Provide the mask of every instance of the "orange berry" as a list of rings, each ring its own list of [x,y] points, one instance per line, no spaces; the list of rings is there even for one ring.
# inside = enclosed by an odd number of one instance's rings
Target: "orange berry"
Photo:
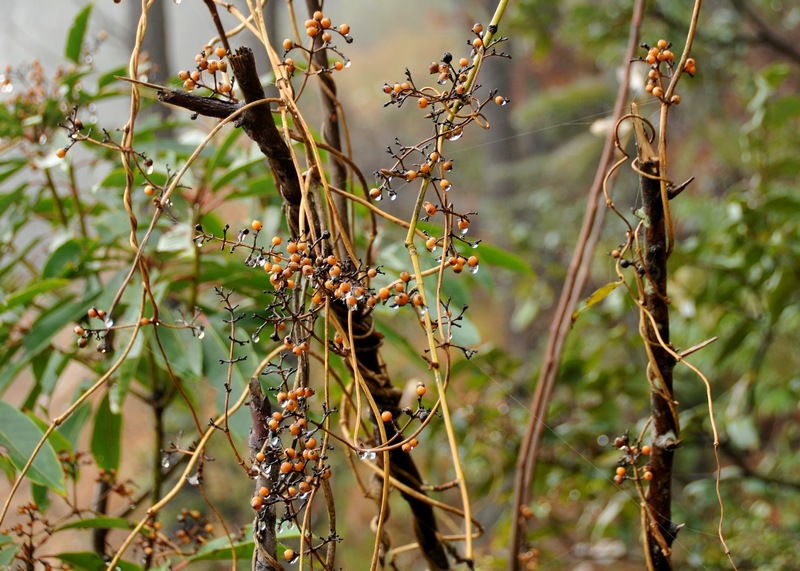
[[[479,34],[483,31],[483,27],[482,24],[478,23],[475,23],[472,28],[473,33]]]
[[[616,475],[623,476],[625,475],[627,471],[627,469],[621,466],[616,469]]]
[[[267,487],[263,486],[259,489],[259,496],[264,497],[268,496],[269,494],[269,490]]]
[[[450,181],[446,179],[442,179],[440,182],[440,186],[442,190],[446,191],[450,189],[451,185]]]
[[[251,227],[256,231],[260,231],[262,228],[262,222],[256,219],[251,222]]]
[[[421,397],[422,396],[426,393],[426,388],[423,383],[419,383],[418,385],[417,383],[416,391],[417,395]]]
[[[483,42],[481,38],[475,38],[472,42],[473,47],[477,49],[483,46]]]
[[[392,412],[387,410],[382,412],[381,417],[382,421],[386,423],[391,422],[391,421],[393,417]]]
[[[149,318],[145,317],[142,317],[140,321],[140,326],[146,326],[150,324],[151,322]]]
[[[226,56],[226,51],[224,47],[220,46],[215,49],[215,54],[218,58],[222,58]]]
[[[83,327],[79,325],[76,325],[74,328],[74,332],[75,334],[80,336],[84,335],[85,331]]]
[[[58,148],[56,152],[56,156],[59,158],[64,158],[66,155],[66,149],[62,148]]]
[[[284,551],[284,558],[287,562],[291,562],[292,561],[297,557],[296,552],[292,549],[289,548]]]
[[[338,29],[340,33],[344,35],[349,34],[350,28],[348,24],[341,24]]]
[[[429,100],[425,97],[420,97],[418,101],[418,107],[422,109],[426,108],[429,104]]]
[[[310,449],[316,448],[317,444],[317,440],[313,437],[311,437],[306,440],[305,448]]]
[[[467,67],[469,64],[469,60],[466,58],[461,58],[459,62],[460,66],[463,67]]]
[[[286,38],[288,39],[284,39],[283,44],[283,48],[287,51],[293,48],[294,44],[293,40]]]
[[[663,90],[661,87],[657,86],[653,88],[652,93],[655,97],[659,98],[663,96]]]
[[[323,29],[327,29],[331,27],[332,23],[330,19],[331,18],[323,17],[320,21],[320,25],[321,25]]]
[[[648,481],[653,479],[653,473],[650,471],[645,471],[643,474],[643,479]]]
[[[641,453],[645,455],[650,455],[651,451],[651,447],[648,445],[643,445],[641,449]]]
[[[315,11],[313,15],[313,19],[317,21],[321,21],[322,20],[324,16],[322,12],[318,10],[316,11]]]
[[[256,455],[256,459],[258,462],[262,462],[264,461],[266,456],[265,455],[263,452],[258,452]]]
[[[189,72],[185,70],[181,70],[178,74],[179,79],[184,80],[182,81],[188,80],[190,76]]]
[[[338,61],[334,63],[334,68],[335,70],[340,71],[344,69],[344,64],[342,61]]]

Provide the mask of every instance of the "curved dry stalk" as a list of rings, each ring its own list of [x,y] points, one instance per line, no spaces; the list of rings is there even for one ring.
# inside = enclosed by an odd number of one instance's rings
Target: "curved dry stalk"
[[[103,375],[62,414],[53,420],[32,452],[25,465],[20,472],[12,487],[0,513],[0,525],[4,520],[12,500],[18,490],[21,483],[47,439],[53,431],[72,415],[77,408],[93,395],[95,391],[108,382],[111,377],[119,368],[125,360],[133,347],[141,326],[141,319],[144,315],[145,301],[145,292],[143,288],[137,321],[128,344],[118,358],[105,374]]]
[[[151,518],[173,500],[182,488],[197,463],[203,456],[203,452],[211,437],[217,430],[216,426],[222,423],[228,414],[234,413],[244,405],[250,395],[249,387],[245,387],[242,394],[230,409],[215,419],[206,430],[194,449],[184,470],[171,490],[164,495],[162,499],[148,508],[146,516],[138,522],[117,550],[112,560],[108,563],[107,568],[113,568],[118,563],[124,552],[131,545],[135,538]],[[268,354],[255,369],[253,376],[257,378],[267,366],[270,360],[274,358],[283,348],[279,347]]]
[[[517,460],[514,484],[514,496],[511,509],[513,518],[507,569],[514,571],[519,569],[518,555],[523,545],[526,520],[522,515],[521,507],[529,503],[530,489],[535,471],[548,407],[557,376],[564,344],[572,323],[571,316],[580,298],[588,273],[581,273],[580,268],[587,265],[597,242],[590,237],[598,235],[594,228],[601,225],[603,211],[598,212],[597,201],[603,189],[608,167],[613,158],[616,136],[612,131],[606,140],[592,186],[588,193],[588,200],[583,222],[554,317],[549,330],[548,343],[533,398],[530,406],[531,416],[523,438]],[[639,42],[639,34],[644,12],[645,0],[637,0],[633,7],[628,41],[624,61],[629,62],[634,58]],[[630,65],[626,63],[615,102],[613,116],[615,122],[623,115],[628,96]]]

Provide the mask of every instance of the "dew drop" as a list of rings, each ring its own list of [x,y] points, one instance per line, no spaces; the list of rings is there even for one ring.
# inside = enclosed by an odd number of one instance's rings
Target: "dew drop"
[[[390,201],[392,201],[396,200],[397,196],[397,193],[390,189],[388,191]]]
[[[151,163],[148,167],[147,166],[146,172],[148,175],[152,174],[154,171],[154,164]]]
[[[183,0],[174,0],[174,3],[177,4],[181,4],[181,1]]]
[[[197,336],[200,340],[204,339],[205,335],[205,331],[201,329]]]
[[[196,241],[196,245],[198,248],[202,248],[203,244],[203,242],[202,240],[198,240]]]
[[[44,134],[42,134],[39,138],[38,142],[41,145],[47,144],[46,143],[48,139],[46,135]]]
[[[377,201],[381,201],[383,198],[383,194],[381,193],[377,193],[373,198],[373,200]]]
[[[461,129],[457,129],[453,131],[452,131],[450,136],[448,141],[453,142],[458,140],[463,137],[463,132]]]
[[[353,42],[353,38],[351,35],[347,34],[344,37],[345,40],[348,44]]]
[[[260,340],[260,336],[256,334],[254,334],[251,336],[254,343],[258,343]]]
[[[475,274],[477,274],[479,270],[479,265],[474,265],[476,266],[469,267],[469,269],[470,273]]]
[[[170,463],[169,456],[165,454],[162,459],[161,464],[161,465],[164,469],[169,468],[171,464]]]
[[[114,323],[113,319],[109,316],[107,316],[104,320],[104,324],[106,328],[110,328],[113,327]]]
[[[344,63],[344,67],[347,68],[349,68],[351,65],[351,60],[348,58],[347,58]]]
[[[426,314],[428,310],[426,306],[423,305],[418,308],[419,313],[420,317],[422,317]]]
[[[469,229],[467,225],[467,227],[462,228],[460,232],[461,236],[465,236],[468,233]]]

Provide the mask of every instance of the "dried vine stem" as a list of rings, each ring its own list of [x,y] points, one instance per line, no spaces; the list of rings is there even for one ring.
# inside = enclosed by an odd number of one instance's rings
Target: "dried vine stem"
[[[606,180],[606,173],[613,159],[616,137],[615,132],[610,132],[606,140],[593,183],[587,195],[587,204],[583,222],[554,317],[549,330],[548,343],[534,394],[529,409],[531,415],[519,450],[514,479],[514,496],[512,506],[512,523],[509,555],[507,567],[510,571],[519,570],[518,554],[522,553],[527,522],[522,513],[522,507],[529,503],[531,486],[535,472],[549,404],[555,384],[565,341],[572,324],[571,316],[581,297],[588,275],[589,261],[593,254],[602,221],[604,209],[598,212],[598,200]],[[627,46],[624,61],[629,62],[635,57],[638,47],[645,2],[637,0],[633,9]],[[624,114],[628,95],[630,65],[626,63],[624,76],[621,80],[612,116],[615,122]]]

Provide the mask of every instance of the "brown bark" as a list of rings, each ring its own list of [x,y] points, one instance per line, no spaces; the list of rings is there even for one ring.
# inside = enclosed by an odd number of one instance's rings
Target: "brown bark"
[[[288,226],[295,236],[299,234],[302,194],[295,167],[288,147],[274,121],[270,107],[266,104],[254,106],[243,113],[237,123],[256,144],[267,158],[284,202]],[[401,391],[393,385],[380,354],[382,336],[375,331],[373,318],[369,311],[361,310],[352,315],[356,354],[359,369],[380,410],[390,410],[396,418],[401,415],[399,404]],[[430,505],[410,495],[402,494],[412,510],[415,535],[425,558],[433,570],[449,569],[449,562],[437,525],[434,512]],[[264,91],[259,79],[252,50],[242,47],[228,57],[246,104],[264,100]],[[222,118],[239,108],[240,104],[220,101],[171,90],[160,90],[159,99],[203,115]],[[421,476],[409,454],[397,449],[390,453],[390,474],[423,496]],[[340,323],[347,323],[348,311],[340,302],[334,302],[333,306]],[[319,220],[309,220],[306,228],[320,229]],[[393,427],[385,425],[389,439],[393,436]]]
[[[646,498],[648,507],[647,530],[648,546],[652,568],[658,571],[671,569],[670,551],[677,529],[671,520],[671,487],[674,450],[678,443],[678,426],[672,397],[674,358],[664,345],[669,343],[669,303],[667,295],[667,240],[665,214],[661,191],[659,162],[646,139],[637,132],[638,164],[643,173],[640,177],[644,220],[644,239],[642,257],[644,273],[643,305],[649,316],[644,315],[642,327],[650,358],[647,373],[651,389],[651,407],[653,438],[650,462],[653,478],[649,484]]]

